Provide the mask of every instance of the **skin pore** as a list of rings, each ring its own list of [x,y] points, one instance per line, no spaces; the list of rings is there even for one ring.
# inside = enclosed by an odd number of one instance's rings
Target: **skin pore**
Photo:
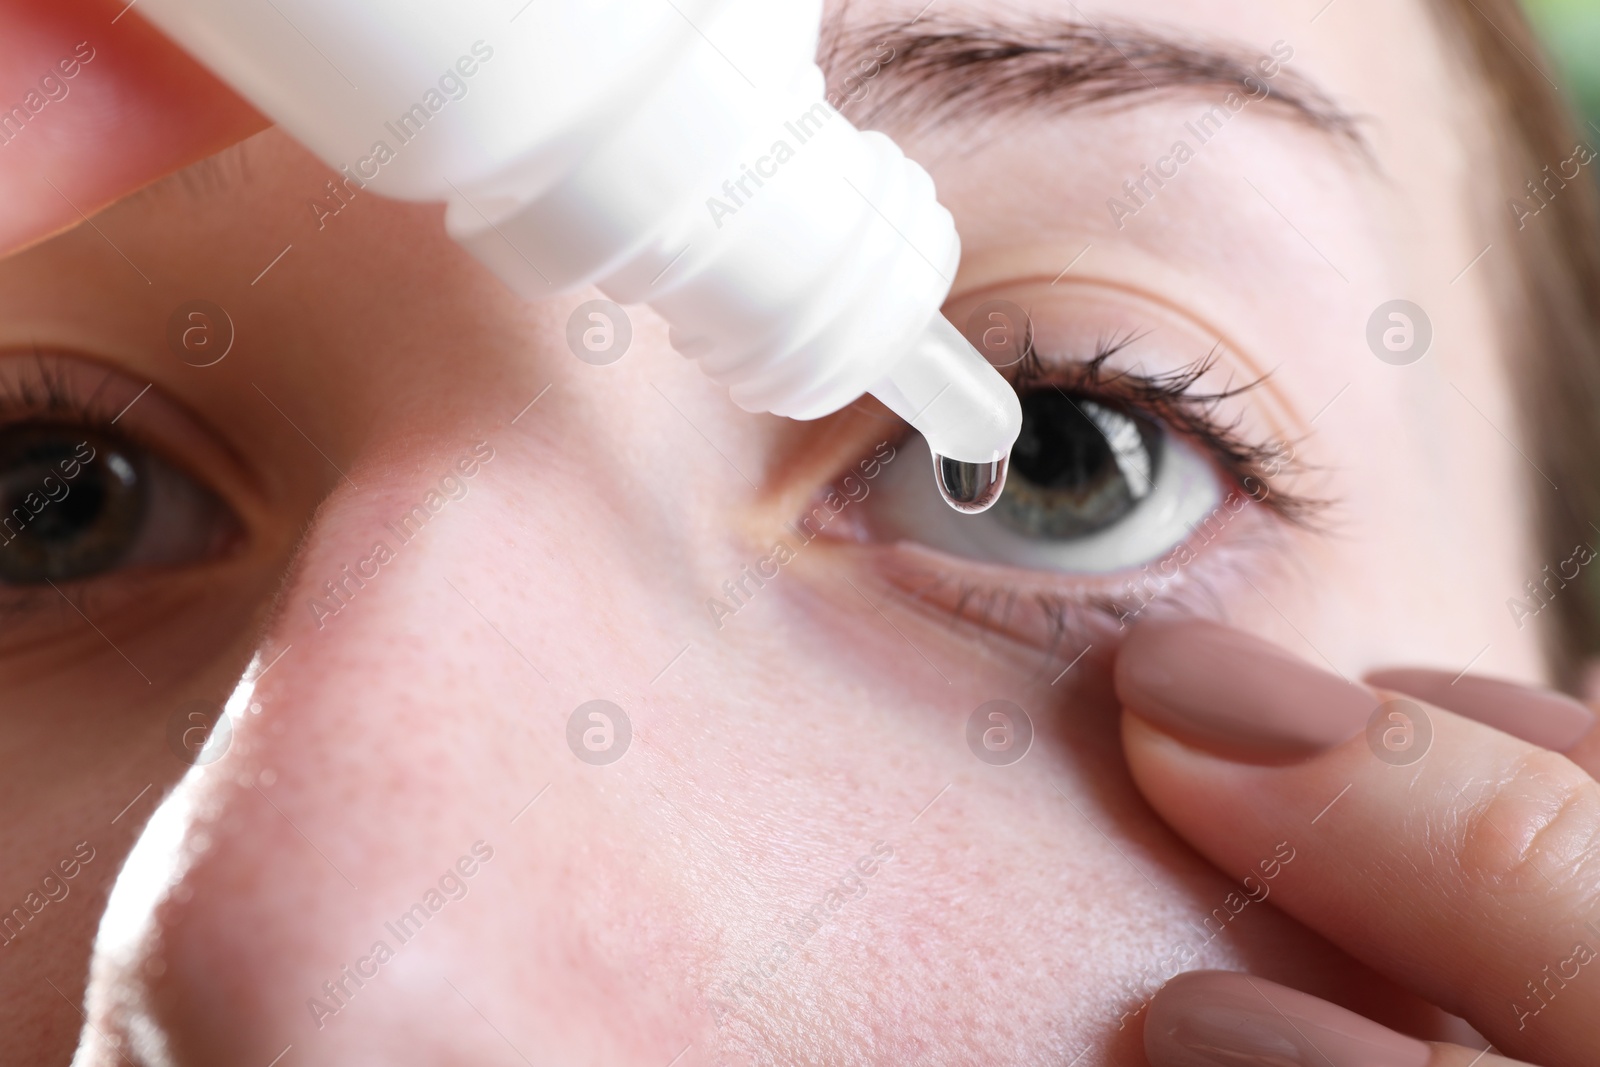
[[[717,1064],[1140,1063],[1137,1013],[1186,945],[1192,966],[1246,969],[1431,1037],[1444,1022],[1219,874],[1155,819],[1127,778],[1107,666],[1121,633],[1114,601],[1143,561],[1105,574],[1054,573],[899,540],[934,535],[915,508],[932,489],[920,445],[868,403],[814,425],[744,414],[669,347],[660,321],[639,308],[625,359],[593,367],[567,350],[567,317],[594,292],[521,305],[443,236],[438,209],[358,196],[320,226],[310,208],[330,173],[272,130],[0,264],[0,371],[9,419],[79,426],[148,449],[207,493],[190,559],[7,591],[0,639],[5,867],[0,905],[10,909],[85,841],[96,856],[0,953],[0,992],[21,1024],[0,1035],[0,1060],[65,1063],[78,1036],[92,933],[122,856],[184,770],[170,740],[190,701],[222,702],[255,656],[230,749],[191,775],[143,842],[135,869],[178,874],[125,900],[97,963],[83,1063],[268,1063],[292,1044],[296,1062]],[[1311,522],[1247,503],[1141,611],[1216,615],[1348,676],[1395,661],[1541,679],[1537,624],[1518,628],[1504,606],[1539,569],[1522,516],[1533,472],[1519,455],[1488,288],[1470,139],[1474,117],[1421,3],[1309,3],[943,4],[903,32],[920,4],[850,4],[835,71],[924,33],[1038,37],[1042,19],[1074,20],[1084,49],[1114,25],[1279,59],[1285,89],[1314,86],[1357,122],[1364,148],[1275,101],[1244,104],[1203,145],[1185,130],[1231,91],[1213,80],[1090,107],[1044,98],[974,115],[937,105],[890,60],[863,85],[849,113],[891,132],[932,172],[966,249],[947,311],[959,325],[990,299],[1023,304],[1035,318],[1038,378],[1083,399],[1079,366],[1112,339],[1130,340],[1104,366],[1148,378],[1205,365],[1191,392],[1229,393],[1210,410],[1253,447],[1293,446],[1270,497],[1324,501]],[[743,576],[824,493],[877,458],[869,488],[760,586]],[[1402,296],[1428,309],[1433,351],[1408,367],[1379,361],[1364,340],[1373,309]],[[1036,733],[1027,758],[1006,767],[981,762],[965,741],[970,714],[993,699],[1026,708]],[[173,309],[202,298],[227,310],[234,346],[210,367],[185,364],[167,344]],[[573,709],[598,698],[622,707],[633,732],[625,757],[604,767],[579,761],[566,740]],[[1174,177],[1136,205],[1125,190],[1185,138],[1195,150]],[[1261,857],[1262,886],[1317,833],[1308,810],[1304,835]],[[431,892],[443,900],[403,942],[388,927]]]

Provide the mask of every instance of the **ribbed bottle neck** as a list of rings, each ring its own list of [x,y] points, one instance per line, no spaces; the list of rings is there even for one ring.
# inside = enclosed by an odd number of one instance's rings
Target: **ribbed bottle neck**
[[[749,410],[813,419],[847,405],[885,376],[900,354],[913,345],[947,294],[960,252],[955,230],[926,173],[882,134],[860,131],[828,102],[812,34],[785,34],[768,13],[752,15],[747,4],[735,4],[690,45],[671,68],[551,191],[491,227],[469,204],[453,203],[446,218],[454,235],[524,296],[543,297],[592,284],[622,304],[648,304],[670,324],[673,343]],[[763,60],[748,76],[739,64],[754,54]]]

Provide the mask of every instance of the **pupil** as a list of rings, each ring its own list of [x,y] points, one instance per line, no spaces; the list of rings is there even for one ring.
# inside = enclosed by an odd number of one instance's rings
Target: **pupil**
[[[113,567],[137,542],[145,511],[147,487],[137,456],[114,442],[75,427],[24,425],[0,430],[0,584],[27,585],[81,578]]]
[[[1022,399],[1023,426],[1012,454],[1011,469],[1013,476],[1020,474],[1035,487],[1080,494],[1110,476],[1119,475],[1115,455],[1106,436],[1085,413],[1089,401],[1073,401],[1054,390],[1032,393]]]
[[[1027,537],[1061,540],[1080,538],[1108,528],[1124,518],[1150,492],[1156,472],[1161,433],[1153,423],[1092,400],[1071,397],[1049,387],[1022,396],[1023,425],[1012,453],[1009,482],[993,514],[1002,524]]]

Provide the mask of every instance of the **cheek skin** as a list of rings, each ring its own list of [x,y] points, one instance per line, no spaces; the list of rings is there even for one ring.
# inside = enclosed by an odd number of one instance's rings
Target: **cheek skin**
[[[619,472],[575,466],[550,475],[541,440],[498,438],[496,459],[474,479],[471,496],[447,510],[320,630],[303,602],[369,544],[374,526],[430,488],[413,462],[351,472],[363,492],[333,497],[312,534],[269,640],[297,651],[256,690],[264,711],[244,722],[230,756],[195,778],[188,870],[119,987],[171,1033],[175,1051],[201,1060],[268,1061],[290,1042],[328,1064],[387,1050],[397,1060],[504,1056],[488,1018],[516,1047],[571,1061],[663,1064],[691,1041],[701,1063],[1062,1062],[1094,1043],[1101,1064],[1133,1061],[1143,984],[1231,889],[1151,820],[1123,773],[1102,656],[1092,655],[1054,692],[1032,659],[909,613],[866,571],[844,584],[850,549],[813,544],[720,632],[703,619],[699,599],[745,548],[693,537],[689,517],[643,504],[631,523],[580,487]],[[1244,968],[1349,1002],[1349,987],[1378,983],[1271,911],[1252,905],[1190,963]],[[1039,733],[1027,758],[1008,768],[977,762],[963,738],[970,709],[1000,696],[1028,707]],[[579,762],[565,740],[571,710],[596,697],[616,702],[632,721],[630,750],[607,767]],[[446,903],[404,946],[387,930],[478,839],[494,847],[463,901]],[[398,951],[319,1028],[306,1003],[382,938]],[[853,891],[827,896],[880,841],[894,853]],[[448,455],[463,429],[446,427],[438,445],[413,437],[418,456]],[[824,922],[803,938],[794,924],[821,904]],[[529,507],[557,490],[562,509]],[[691,650],[660,674],[680,641]]]
[[[220,581],[204,596],[176,596],[159,626],[144,618],[144,638],[117,633],[118,644],[156,680],[148,688],[94,630],[85,627],[87,640],[65,642],[46,662],[6,670],[0,682],[7,701],[0,743],[10,755],[0,783],[0,808],[15,815],[6,837],[4,870],[0,877],[0,916],[39,888],[41,876],[73,857],[73,844],[86,840],[94,850],[92,861],[78,865],[63,901],[49,904],[0,955],[0,997],[12,1018],[30,1023],[0,1028],[0,1062],[67,1062],[77,1042],[83,1019],[63,1002],[62,994],[79,1003],[87,977],[91,946],[108,895],[123,859],[161,796],[175,784],[185,768],[169,748],[168,727],[173,711],[195,697],[225,694],[251,655],[251,640],[263,621],[256,606],[276,575],[268,572],[249,582]]]

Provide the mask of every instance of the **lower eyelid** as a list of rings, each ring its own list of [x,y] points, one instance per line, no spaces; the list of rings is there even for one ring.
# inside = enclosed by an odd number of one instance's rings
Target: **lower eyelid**
[[[219,603],[239,599],[239,571],[231,556],[177,570],[159,567],[132,567],[102,575],[39,586],[0,586],[0,683],[10,691],[36,680],[54,683],[62,674],[92,671],[89,665],[104,662],[113,677],[128,669],[127,678],[140,685],[138,670],[149,671],[154,662],[139,651],[142,643],[169,633],[174,620],[195,618],[197,611],[215,619]],[[108,638],[140,665],[133,667],[107,642]]]
[[[1226,525],[1211,531],[1200,529],[1152,563],[1104,575],[1054,574],[965,560],[910,541],[864,547],[870,565],[913,607],[959,629],[974,628],[1000,635],[1053,656],[1071,656],[1097,640],[1104,641],[1149,618],[1176,615],[1224,619],[1230,604],[1243,597],[1253,598],[1292,555],[1292,539],[1284,523],[1253,499],[1236,491],[1228,498],[1248,501]]]

